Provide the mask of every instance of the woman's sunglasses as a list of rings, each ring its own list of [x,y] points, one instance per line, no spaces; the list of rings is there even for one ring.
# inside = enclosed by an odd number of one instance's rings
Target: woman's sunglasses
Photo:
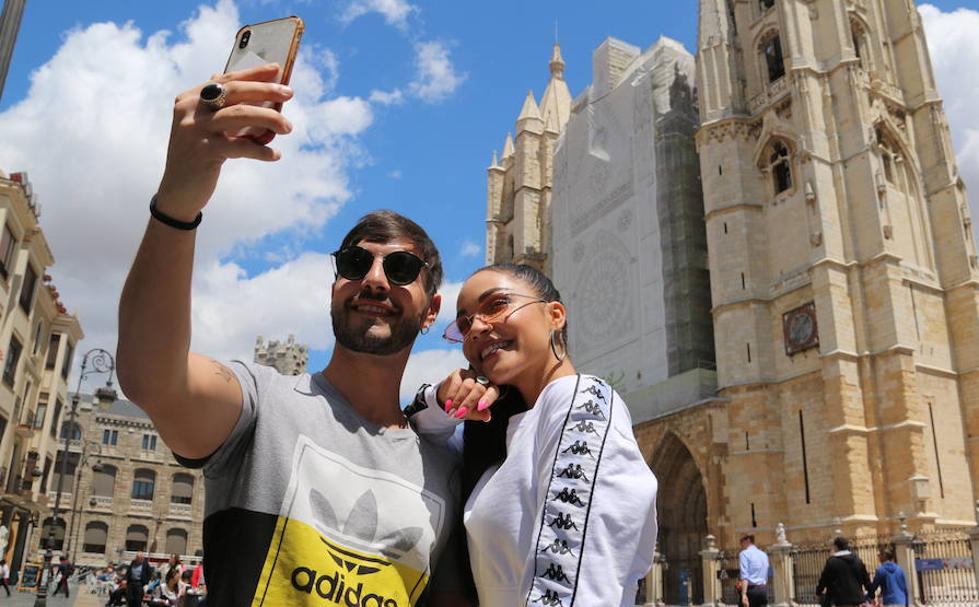
[[[423,268],[429,267],[429,264],[416,255],[407,251],[397,251],[381,256],[383,269],[389,283],[399,286],[405,286],[416,280]],[[376,257],[374,253],[360,246],[351,246],[335,252],[331,254],[334,260],[334,268],[337,275],[351,281],[362,280],[370,271]]]

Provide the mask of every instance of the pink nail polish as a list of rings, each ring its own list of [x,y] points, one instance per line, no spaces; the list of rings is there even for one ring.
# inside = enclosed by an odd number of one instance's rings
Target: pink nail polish
[[[468,412],[468,408],[466,407],[460,407],[457,411],[455,415],[456,419],[461,419],[465,417],[465,416]]]
[[[480,400],[477,404],[477,411],[483,412],[485,409],[489,407],[489,403],[485,400]]]
[[[445,411],[448,413],[452,407],[452,403],[453,403],[452,399],[449,399],[445,401]]]

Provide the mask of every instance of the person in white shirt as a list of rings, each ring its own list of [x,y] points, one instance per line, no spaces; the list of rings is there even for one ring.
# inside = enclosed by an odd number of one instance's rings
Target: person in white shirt
[[[767,554],[758,548],[754,543],[755,539],[752,534],[746,534],[740,540],[741,551],[739,555],[739,564],[741,584],[741,603],[743,607],[762,607],[768,605],[767,590],[767,583],[770,565]]]
[[[6,596],[9,597],[11,594],[8,584],[9,582],[10,568],[5,559],[0,559],[0,583],[3,587],[6,592]]]
[[[651,567],[657,531],[655,508],[657,482],[634,439],[627,405],[606,382],[596,377],[577,373],[567,354],[567,314],[556,288],[544,274],[526,265],[502,264],[480,269],[465,282],[458,297],[457,318],[449,325],[444,337],[460,344],[473,369],[455,371],[436,388],[424,387],[417,400],[426,403],[411,419],[420,432],[442,436],[463,449],[464,520],[472,575],[480,607],[549,606],[608,607],[634,605],[638,581]],[[455,429],[464,417],[467,421],[460,441]]]

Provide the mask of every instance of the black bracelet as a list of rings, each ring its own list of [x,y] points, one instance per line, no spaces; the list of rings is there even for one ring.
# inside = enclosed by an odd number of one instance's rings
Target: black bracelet
[[[157,196],[153,195],[149,207],[150,212],[152,217],[164,224],[176,229],[188,231],[195,230],[202,221],[202,212],[199,212],[194,220],[190,222],[182,221],[169,216],[159,211],[156,207]]]

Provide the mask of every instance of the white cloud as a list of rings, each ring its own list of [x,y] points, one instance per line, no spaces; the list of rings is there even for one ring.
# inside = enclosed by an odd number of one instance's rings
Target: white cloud
[[[401,105],[404,101],[404,94],[400,89],[396,88],[391,91],[372,90],[368,98],[371,103],[375,103],[386,106],[395,105]]]
[[[443,326],[455,318],[457,307],[457,301],[463,282],[443,282],[439,291],[442,297],[442,302],[439,314],[436,320],[436,327]]]
[[[413,353],[410,357],[403,376],[400,391],[400,402],[405,403],[411,401],[421,384],[425,383],[433,385],[441,381],[453,370],[468,367],[468,363],[462,353],[461,349],[440,349],[424,350]]]
[[[402,171],[400,169],[397,169],[387,172],[387,176],[391,179],[397,180],[401,179],[402,175]]]
[[[451,61],[449,48],[442,41],[427,41],[415,43],[415,60],[416,74],[415,78],[408,86],[412,94],[426,102],[433,103],[442,101],[452,94],[467,79],[467,74],[458,72]]]
[[[979,28],[979,11],[963,8],[948,12],[943,12],[933,5],[923,4],[919,8],[925,30],[939,91],[943,98],[951,129],[961,176],[970,188],[970,204],[975,234],[979,235],[979,174],[979,115],[975,111],[976,101],[979,97],[979,73],[974,67],[979,64],[979,37],[975,36]]]
[[[411,15],[418,12],[417,7],[403,0],[352,0],[347,6],[340,18],[341,22],[347,24],[364,15],[374,12],[380,14],[386,23],[402,31],[408,29],[408,20]]]
[[[478,244],[469,240],[463,242],[460,253],[464,257],[479,257],[482,251],[482,247]]]
[[[166,30],[146,36],[133,24],[98,23],[68,31],[55,55],[33,73],[27,97],[0,114],[0,166],[5,172],[27,170],[43,202],[42,227],[58,262],[51,271],[67,306],[78,313],[87,336],[84,346],[114,349],[116,337],[116,301],[148,216],[147,206],[162,174],[174,96],[219,71],[239,25],[237,8],[231,0],[219,0],[215,5],[201,7],[182,25],[179,42]],[[292,135],[276,138],[272,145],[283,151],[283,159],[270,165],[246,160],[228,161],[199,231],[195,280],[194,345],[202,352],[215,355],[250,354],[257,333],[278,338],[291,331],[321,348],[329,335],[327,304],[319,287],[329,283],[329,266],[311,256],[294,257],[303,247],[287,248],[280,258],[288,262],[251,278],[227,258],[232,253],[260,260],[264,251],[258,245],[263,238],[276,234],[296,243],[315,235],[349,198],[348,171],[366,158],[357,138],[373,121],[370,104],[364,99],[343,96],[324,98],[335,86],[337,63],[332,53],[305,51],[296,64],[292,82],[297,95],[283,110],[296,127]]]

